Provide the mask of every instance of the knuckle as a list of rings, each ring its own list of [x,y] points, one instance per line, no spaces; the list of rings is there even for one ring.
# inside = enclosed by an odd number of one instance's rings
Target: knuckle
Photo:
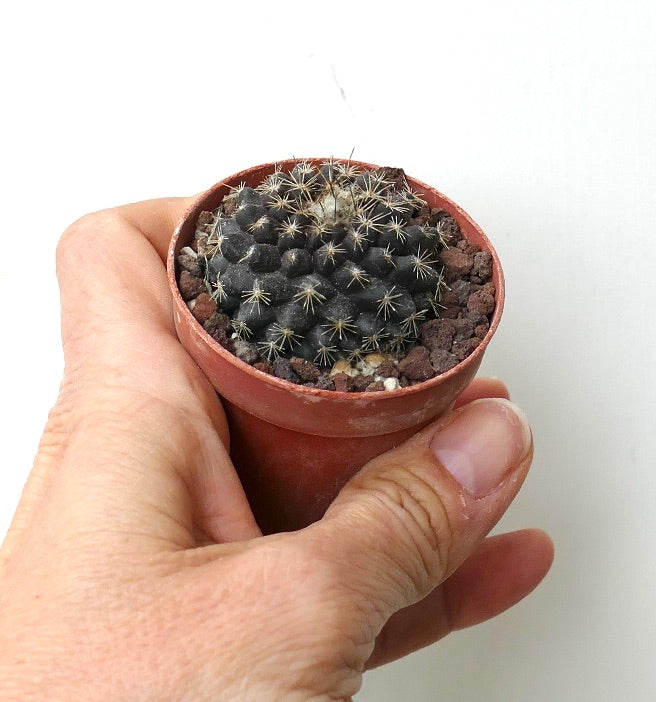
[[[338,630],[349,622],[353,613],[350,609],[350,592],[345,586],[345,577],[344,564],[335,552],[334,543],[327,542],[318,536],[314,537],[310,531],[302,535],[299,531],[298,537],[287,541],[286,561],[289,575],[294,583],[303,589],[304,595],[302,603],[297,603],[301,610],[306,609],[316,612],[321,612],[321,616],[324,621],[323,634]]]
[[[356,499],[360,502],[364,497],[368,512],[380,530],[380,525],[384,525],[383,540],[388,546],[388,555],[396,561],[395,565],[409,577],[411,585],[419,597],[434,588],[448,570],[453,534],[448,511],[442,498],[427,479],[401,465],[391,465],[373,474],[358,476],[352,481],[352,488],[361,493]]]
[[[349,676],[361,673],[369,653],[369,642],[372,637],[359,623],[361,619],[354,610],[351,594],[344,588],[344,574],[332,550],[322,540],[307,533],[298,532],[284,536],[285,549],[278,548],[281,542],[278,538],[257,548],[257,573],[249,572],[248,581],[256,584],[264,605],[263,622],[274,616],[285,621],[285,628],[280,628],[276,623],[271,623],[271,630],[281,637],[281,649],[288,655],[302,654],[308,662],[309,669],[297,668],[298,677],[294,682],[295,687],[302,687],[307,672],[317,679],[317,673],[334,676],[339,673]],[[246,567],[254,560],[247,554],[244,560]]]
[[[81,217],[68,226],[61,236],[57,245],[56,255],[58,270],[66,266],[72,257],[77,258],[83,250],[93,242],[97,242],[101,234],[106,231],[111,224],[115,223],[118,216],[114,211],[108,209],[86,214]]]

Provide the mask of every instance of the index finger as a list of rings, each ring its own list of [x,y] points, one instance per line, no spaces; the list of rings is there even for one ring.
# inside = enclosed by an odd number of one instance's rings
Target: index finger
[[[139,230],[157,252],[160,258],[165,262],[169,243],[176,226],[198,196],[174,197],[149,200],[129,204],[114,208],[115,212],[129,225]]]

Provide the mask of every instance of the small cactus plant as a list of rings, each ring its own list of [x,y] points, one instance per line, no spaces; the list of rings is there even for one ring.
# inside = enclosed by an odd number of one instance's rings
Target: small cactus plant
[[[327,368],[339,359],[356,360],[369,353],[400,354],[416,344],[422,323],[438,317],[446,284],[438,255],[448,244],[455,223],[448,215],[432,222],[426,202],[409,187],[402,169],[360,170],[347,161],[329,160],[319,165],[299,160],[288,173],[277,169],[255,187],[235,186],[215,211],[201,213],[196,230],[195,248],[206,287],[216,306],[230,317],[233,336],[256,345],[259,355],[270,362],[279,357],[300,357]]]

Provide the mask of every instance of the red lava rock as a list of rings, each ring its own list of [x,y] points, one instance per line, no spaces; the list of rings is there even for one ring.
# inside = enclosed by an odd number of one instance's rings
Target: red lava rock
[[[445,211],[438,208],[430,208],[430,215],[428,221],[428,225],[432,227],[436,226],[439,220],[440,213]]]
[[[256,345],[252,343],[239,339],[231,340],[232,353],[246,363],[253,364],[259,360],[259,354]]]
[[[371,377],[369,376],[357,375],[353,377],[353,386],[352,388],[354,392],[364,392],[369,384],[371,384]]]
[[[188,301],[196,297],[205,291],[206,294],[206,289],[204,281],[201,279],[191,275],[188,271],[184,270],[180,273],[179,282],[179,289],[183,300]]]
[[[180,254],[177,259],[177,262],[181,270],[184,270],[188,272],[193,276],[198,278],[202,277],[202,272],[197,257],[187,254]]]
[[[411,221],[412,224],[420,225],[424,225],[430,221],[431,215],[431,211],[429,205],[423,205],[419,210],[415,217]]]
[[[319,378],[320,372],[316,365],[310,361],[302,358],[292,357],[290,360],[290,364],[292,368],[302,381],[307,382],[314,382]]]
[[[217,328],[212,328],[211,331],[207,330],[211,337],[216,341],[223,346],[227,348],[229,344],[229,338],[225,329],[219,327]]]
[[[409,380],[416,380],[423,381],[431,378],[436,374],[430,362],[428,349],[423,346],[414,346],[408,353],[404,359],[399,362],[398,367],[399,372]]]
[[[482,315],[472,311],[465,310],[465,315],[468,320],[470,320],[474,327],[484,324],[489,325],[489,321],[487,315]]]
[[[471,275],[479,277],[482,281],[488,280],[492,274],[492,255],[487,251],[478,251],[474,256],[473,267],[472,265]]]
[[[314,386],[318,389],[334,391],[335,389],[335,385],[328,372],[322,372]]]
[[[332,378],[334,385],[335,390],[341,392],[350,392],[353,387],[353,379],[349,376],[345,374],[340,372],[333,375]]]
[[[454,325],[454,320],[446,319],[430,320],[422,325],[421,330],[421,340],[423,345],[430,351],[438,349],[450,350],[453,340],[455,326]]]
[[[223,207],[225,216],[229,217],[233,216],[236,211],[237,207],[237,198],[231,198],[227,199],[224,199],[223,203]]]
[[[384,377],[391,377],[398,378],[400,374],[397,366],[392,359],[384,359],[376,369],[376,375]]]
[[[474,255],[481,250],[474,244],[463,238],[457,243],[457,247],[462,251],[467,254]]]
[[[389,183],[391,188],[395,190],[403,190],[406,185],[406,176],[404,170],[401,168],[385,166],[375,170],[375,172],[383,176],[385,180]]]
[[[458,223],[449,214],[446,210],[437,210],[434,216],[436,224],[439,224],[441,228],[441,238],[446,245],[450,247],[455,246],[462,236]]]
[[[217,310],[217,311],[208,318],[203,324],[205,330],[212,335],[215,330],[221,329],[226,333],[231,322],[228,316],[224,313]]]
[[[209,235],[203,235],[202,237],[198,237],[197,242],[197,253],[199,258],[204,257],[212,257],[213,245],[208,244],[209,239]]]
[[[473,257],[457,248],[451,247],[441,251],[438,258],[441,263],[445,268],[445,278],[447,283],[460,279],[463,276],[468,274],[472,267],[473,263]]]
[[[471,338],[474,333],[474,325],[471,319],[461,318],[453,321],[454,332],[453,341],[457,342],[462,340]]]
[[[460,315],[462,309],[458,306],[454,306],[452,307],[448,307],[440,312],[441,317],[447,319],[456,320]]]
[[[278,357],[273,362],[272,366],[274,375],[279,378],[295,383],[298,383],[300,379],[291,366],[290,360],[283,357]]]
[[[443,349],[436,349],[430,353],[430,359],[431,365],[437,374],[446,372],[459,363],[458,358],[452,353]]]
[[[216,313],[217,309],[216,303],[207,292],[203,292],[196,298],[196,302],[192,312],[193,315],[199,323],[203,324],[211,318]]]
[[[383,381],[375,381],[370,383],[365,387],[365,392],[375,392],[384,391],[385,389]]]
[[[471,291],[471,283],[464,280],[456,280],[450,286],[451,292],[457,296],[457,304],[462,307],[465,307]]]
[[[214,216],[211,211],[202,211],[198,218],[197,224],[197,228],[204,229],[206,225],[211,225],[214,221]]]
[[[474,336],[482,340],[489,330],[489,323],[485,322],[477,325],[474,329]]]
[[[467,303],[467,311],[483,315],[488,315],[493,312],[495,305],[495,296],[483,287],[482,289],[471,294]]]
[[[268,374],[273,374],[273,368],[269,362],[263,360],[257,362],[253,364],[253,368],[254,368]]]
[[[454,306],[458,306],[458,296],[450,289],[448,289],[443,291],[440,299],[440,303],[446,308]]]
[[[459,362],[463,360],[471,354],[479,344],[480,340],[475,337],[473,337],[466,339],[462,339],[453,343],[452,352]]]

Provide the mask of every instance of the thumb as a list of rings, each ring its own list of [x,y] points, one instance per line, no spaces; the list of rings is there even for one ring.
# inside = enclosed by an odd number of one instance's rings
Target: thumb
[[[531,431],[521,410],[507,400],[490,398],[472,402],[423,430],[402,445],[370,461],[344,488],[325,516],[319,528],[330,530],[330,542],[339,548],[340,580],[351,593],[361,594],[363,609],[381,615],[383,622],[395,612],[423,598],[451,574],[473,551],[502,515],[518,491],[529,467],[532,455]]]

